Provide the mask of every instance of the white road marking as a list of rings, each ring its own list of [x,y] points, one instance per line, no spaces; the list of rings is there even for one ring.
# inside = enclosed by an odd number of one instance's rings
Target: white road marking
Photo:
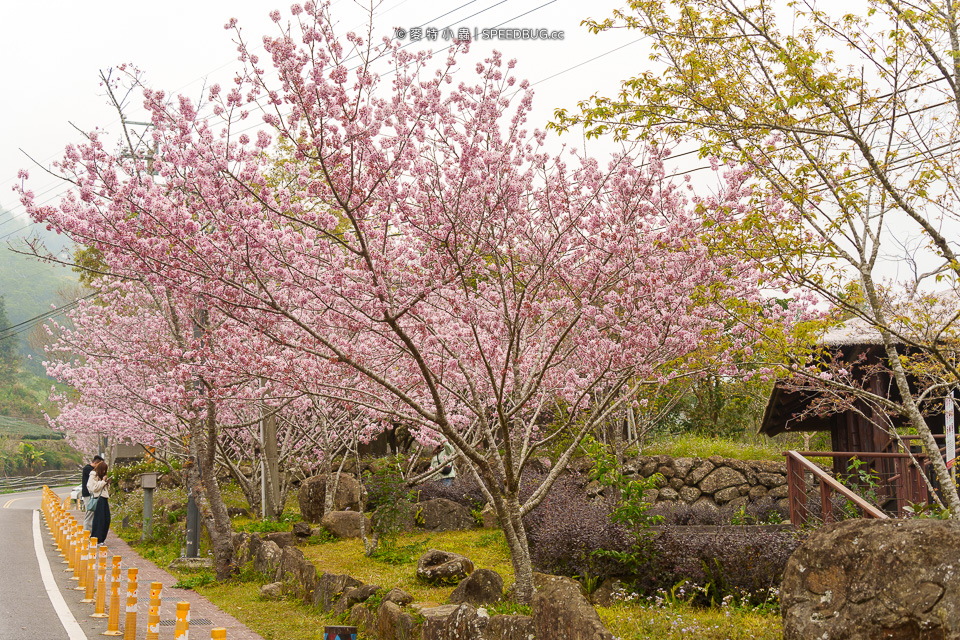
[[[55,581],[47,558],[43,548],[39,519],[39,510],[34,510],[33,515],[33,534],[35,551],[37,556],[41,577],[48,596],[70,640],[87,640],[86,636],[68,607]]]

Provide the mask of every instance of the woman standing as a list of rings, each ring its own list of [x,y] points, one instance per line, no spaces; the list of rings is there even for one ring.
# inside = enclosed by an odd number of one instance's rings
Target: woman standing
[[[110,525],[109,490],[109,480],[107,476],[108,465],[101,459],[94,467],[87,482],[87,487],[92,497],[96,498],[91,534],[101,544],[105,541]]]

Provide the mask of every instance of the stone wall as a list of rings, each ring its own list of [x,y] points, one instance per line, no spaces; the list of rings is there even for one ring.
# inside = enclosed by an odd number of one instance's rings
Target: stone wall
[[[651,456],[639,456],[625,462],[625,474],[647,478],[658,472],[666,479],[658,490],[650,490],[648,499],[657,502],[684,502],[691,505],[727,506],[737,507],[766,498],[773,499],[786,506],[788,497],[786,463],[781,461],[732,459],[715,456],[707,458],[683,457],[679,458],[663,455]]]

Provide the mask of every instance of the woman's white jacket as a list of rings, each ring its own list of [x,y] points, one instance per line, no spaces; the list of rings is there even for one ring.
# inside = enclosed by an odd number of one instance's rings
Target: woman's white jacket
[[[102,480],[98,478],[95,472],[91,472],[87,484],[87,488],[93,497],[101,497],[109,499],[109,479],[104,479]]]

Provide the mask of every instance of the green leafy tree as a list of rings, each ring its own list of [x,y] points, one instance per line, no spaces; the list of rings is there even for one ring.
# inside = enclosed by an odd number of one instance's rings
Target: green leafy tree
[[[940,403],[959,380],[956,355],[960,337],[960,263],[956,233],[960,208],[960,148],[954,143],[960,136],[960,16],[955,2],[868,0],[832,13],[813,3],[772,4],[761,0],[634,0],[607,20],[585,22],[595,33],[621,27],[643,33],[651,51],[647,69],[623,81],[616,97],[595,96],[581,103],[580,114],[557,110],[555,129],[583,123],[591,136],[610,134],[618,138],[694,140],[701,158],[711,156],[747,167],[754,179],[753,206],[734,213],[726,233],[730,249],[759,259],[776,256],[784,275],[861,321],[882,347],[888,375],[902,400],[876,393],[845,374],[844,368],[822,373],[800,361],[796,374],[840,397],[863,401],[920,433],[954,519],[960,517],[960,499],[923,414],[926,403]],[[882,282],[894,260],[898,269],[893,285]]]
[[[19,370],[19,356],[17,352],[15,339],[7,331],[10,325],[6,313],[6,305],[4,296],[0,295],[0,387],[12,387],[15,383],[16,376]]]

